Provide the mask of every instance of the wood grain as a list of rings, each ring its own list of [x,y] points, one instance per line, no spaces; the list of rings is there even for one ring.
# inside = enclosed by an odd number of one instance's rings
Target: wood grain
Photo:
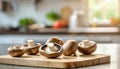
[[[74,68],[79,67],[83,67],[95,65],[107,63],[110,63],[110,56],[105,54],[96,54],[92,55],[77,55],[76,57],[74,56],[62,56],[58,58],[54,59],[50,59],[49,57],[49,59],[39,55],[37,56],[32,56],[24,55],[24,56],[20,58],[20,57],[18,58],[12,57],[8,55],[6,55],[0,56],[0,63],[7,64],[19,65],[32,66],[43,67],[58,68],[71,68],[76,67]]]

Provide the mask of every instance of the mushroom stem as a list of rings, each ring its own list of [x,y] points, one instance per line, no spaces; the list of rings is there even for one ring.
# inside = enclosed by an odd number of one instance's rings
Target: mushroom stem
[[[83,45],[85,46],[89,46],[89,40],[83,40]]]
[[[79,45],[81,45],[83,47],[87,48],[92,46],[96,43],[95,42],[87,40],[83,40]]]
[[[13,46],[13,49],[17,50],[20,49],[20,45],[17,45]]]
[[[8,51],[13,50],[13,47],[9,47],[8,50]]]
[[[33,40],[27,40],[28,46],[31,47],[35,46],[35,44]]]
[[[49,47],[50,51],[55,52],[57,52],[57,47],[55,47],[53,43],[48,43],[47,46]]]
[[[76,52],[71,55],[73,56],[77,56],[76,53]]]

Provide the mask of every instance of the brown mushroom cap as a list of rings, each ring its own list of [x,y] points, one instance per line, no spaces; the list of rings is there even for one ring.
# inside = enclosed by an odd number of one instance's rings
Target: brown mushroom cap
[[[41,52],[39,53],[45,57],[50,58],[56,58],[60,56],[61,55],[62,55],[63,50],[62,46],[56,43],[54,43],[54,46],[56,46],[58,50],[56,51],[58,52],[50,53],[46,52],[45,49],[47,48],[47,44],[44,45],[40,47],[39,51]]]
[[[49,38],[45,44],[51,43],[51,42],[59,44],[62,46],[64,43],[64,42],[61,38],[57,37],[52,37],[50,38]]]
[[[25,51],[26,54],[31,55],[36,55],[39,51],[39,47],[42,45],[40,43],[36,43],[35,46],[31,47],[30,46],[29,48],[27,44],[23,45],[23,47]]]
[[[20,57],[24,54],[24,50],[22,49],[13,49],[13,47],[9,47],[8,50],[8,54],[13,57]],[[12,49],[9,49],[10,48]]]
[[[78,47],[78,44],[76,40],[69,40],[65,42],[63,46],[63,54],[66,56],[71,56],[73,53],[74,55]]]
[[[97,46],[95,42],[92,46],[88,47],[82,47],[80,43],[78,45],[78,51],[81,53],[86,54],[90,54],[92,53],[96,50]]]

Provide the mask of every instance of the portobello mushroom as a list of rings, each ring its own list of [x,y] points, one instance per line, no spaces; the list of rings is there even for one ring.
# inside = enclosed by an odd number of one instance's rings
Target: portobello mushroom
[[[50,43],[46,44],[40,47],[39,51],[41,52],[39,53],[45,57],[50,58],[56,58],[60,56],[61,55],[62,55],[63,50],[62,46],[56,43]]]
[[[78,47],[78,44],[76,40],[69,40],[65,42],[63,46],[63,55],[67,56],[76,55],[75,53]]]
[[[97,46],[97,45],[94,41],[84,40],[78,44],[78,51],[81,53],[86,54],[90,54],[92,53],[96,50]]]

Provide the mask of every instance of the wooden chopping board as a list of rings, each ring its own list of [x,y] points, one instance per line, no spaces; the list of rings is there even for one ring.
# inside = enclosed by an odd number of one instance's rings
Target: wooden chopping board
[[[73,11],[72,10],[69,6],[65,6],[61,8],[61,18],[68,21],[70,19],[70,15],[71,16]]]
[[[76,56],[62,56],[58,58],[54,59],[49,59],[39,55],[35,56],[25,55],[24,56],[20,58],[20,57],[18,58],[12,57],[8,55],[6,55],[0,56],[0,63],[5,64],[19,65],[30,66],[44,67],[57,68],[69,68],[78,67],[82,67],[96,65],[101,64],[110,63],[110,56],[105,54],[94,54],[92,55],[79,55],[75,57]]]

